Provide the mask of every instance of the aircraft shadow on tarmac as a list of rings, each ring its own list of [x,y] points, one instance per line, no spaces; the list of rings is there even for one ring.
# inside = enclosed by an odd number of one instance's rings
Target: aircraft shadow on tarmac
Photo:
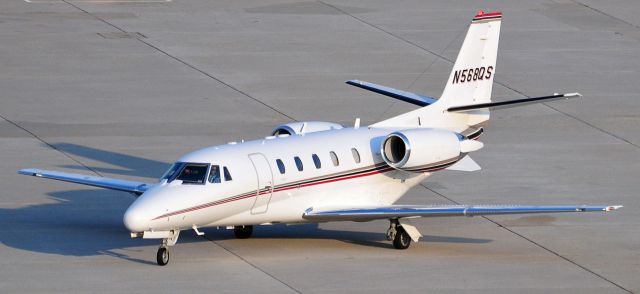
[[[55,148],[73,156],[76,156],[121,167],[121,169],[89,166],[92,169],[101,173],[107,173],[119,175],[147,177],[155,179],[159,178],[165,170],[169,168],[170,164],[163,162],[144,158],[96,148],[69,143],[57,143],[51,145]],[[86,167],[75,165],[61,165],[60,167],[79,170],[86,172]]]
[[[134,197],[126,193],[99,189],[79,189],[47,193],[53,203],[31,205],[15,209],[0,208],[0,222],[9,230],[0,235],[0,242],[7,246],[28,251],[69,256],[84,256],[107,255],[137,262],[152,263],[148,261],[135,259],[113,250],[144,246],[157,246],[158,240],[131,239],[121,219],[126,209],[133,201]],[[284,225],[262,226],[256,227],[253,238],[264,239],[331,239],[364,246],[392,248],[391,244],[387,241],[384,233],[386,227],[381,228],[381,232],[365,232],[322,229],[317,223],[290,226]],[[124,167],[131,171],[122,171],[129,173],[139,172],[137,166],[143,163],[149,163],[152,168],[164,169],[167,164],[160,162],[123,154],[70,144],[64,144],[65,151],[74,150],[73,154]],[[206,238],[196,236],[191,232],[182,232],[178,244],[197,242],[222,241],[234,238],[232,230],[205,229]],[[455,237],[425,236],[422,240],[426,242],[465,243],[487,243],[493,240]],[[133,160],[135,164],[126,163]]]
[[[57,203],[42,204],[13,209],[0,209],[0,223],[10,230],[0,235],[0,242],[4,245],[23,250],[51,254],[79,256],[108,255],[133,261],[148,262],[134,259],[113,250],[143,246],[156,246],[160,241],[155,240],[130,239],[129,234],[122,222],[122,216],[128,205],[133,201],[133,197],[124,193],[99,189],[93,190],[77,190],[53,192],[47,194]],[[364,232],[321,229],[316,223],[290,226],[283,225],[263,226],[256,227],[253,238],[264,239],[332,239],[362,246],[392,248],[391,244],[386,240],[383,227],[381,232]],[[195,236],[192,232],[182,232],[178,244],[195,242],[222,241],[235,238],[231,230],[205,229],[207,239]],[[425,236],[422,240],[426,242],[461,243],[488,243],[492,240],[456,237]]]

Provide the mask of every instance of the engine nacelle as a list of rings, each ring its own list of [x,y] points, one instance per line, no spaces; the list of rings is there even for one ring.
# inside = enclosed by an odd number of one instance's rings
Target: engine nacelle
[[[336,123],[316,121],[312,121],[308,122],[293,122],[277,126],[270,134],[274,136],[287,134],[290,135],[323,131],[337,129],[341,129],[344,127],[341,125]]]
[[[386,136],[381,145],[381,154],[385,162],[390,166],[396,169],[413,172],[426,172],[432,170],[446,167],[459,159],[461,154],[461,141],[465,141],[464,145],[477,143],[481,145],[482,143],[475,141],[468,143],[462,135],[450,131],[435,129],[410,129],[401,131],[394,132]]]

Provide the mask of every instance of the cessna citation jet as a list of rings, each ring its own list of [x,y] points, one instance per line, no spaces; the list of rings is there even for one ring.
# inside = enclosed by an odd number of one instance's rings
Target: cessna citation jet
[[[19,170],[22,174],[129,192],[139,196],[125,212],[123,220],[132,237],[161,239],[161,245],[157,252],[157,264],[166,265],[169,260],[168,247],[175,245],[181,230],[193,230],[201,236],[200,227],[226,227],[234,230],[236,238],[250,238],[254,225],[308,223],[339,221],[366,221],[386,219],[391,223],[385,235],[396,249],[405,249],[423,235],[406,220],[411,218],[570,212],[607,212],[623,207],[612,205],[523,206],[505,205],[394,205],[407,191],[435,172],[443,170],[474,171],[481,169],[468,155],[484,146],[478,139],[490,117],[490,110],[581,96],[577,93],[563,94],[498,102],[490,102],[495,70],[502,13],[498,12],[486,13],[480,11],[473,19],[442,95],[437,99],[353,79],[348,84],[420,106],[416,110],[364,127],[356,120],[354,127],[347,128],[335,123],[310,121],[289,123],[276,127],[270,135],[262,139],[209,147],[186,154],[170,167],[157,183],[145,183],[34,169]]]

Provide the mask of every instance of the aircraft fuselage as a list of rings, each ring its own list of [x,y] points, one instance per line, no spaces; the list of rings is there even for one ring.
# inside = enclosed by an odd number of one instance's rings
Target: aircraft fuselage
[[[298,135],[271,136],[263,139],[210,147],[192,152],[180,158],[177,162],[205,164],[209,171],[212,164],[228,170],[231,180],[226,180],[222,175],[219,182],[213,183],[208,180],[203,183],[186,184],[178,180],[170,182],[164,180],[152,187],[134,202],[124,215],[125,225],[133,232],[150,231],[180,230],[198,227],[251,225],[270,223],[288,223],[305,222],[301,215],[305,210],[312,207],[335,208],[392,204],[430,173],[409,173],[391,168],[384,161],[380,153],[381,142],[392,130],[361,127],[324,131]],[[284,173],[279,169],[284,166]]]

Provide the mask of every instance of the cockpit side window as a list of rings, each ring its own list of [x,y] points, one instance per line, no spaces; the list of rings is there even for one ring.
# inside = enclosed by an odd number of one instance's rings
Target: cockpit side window
[[[227,181],[232,181],[232,178],[229,172],[229,171],[225,165],[223,168],[224,176],[224,180]]]
[[[221,182],[220,171],[219,165],[211,165],[211,167],[208,180],[211,183],[219,183]],[[225,173],[226,171],[226,166],[225,168]]]
[[[208,167],[208,164],[190,163],[185,163],[177,178],[176,179],[183,181],[183,184],[204,184]]]

